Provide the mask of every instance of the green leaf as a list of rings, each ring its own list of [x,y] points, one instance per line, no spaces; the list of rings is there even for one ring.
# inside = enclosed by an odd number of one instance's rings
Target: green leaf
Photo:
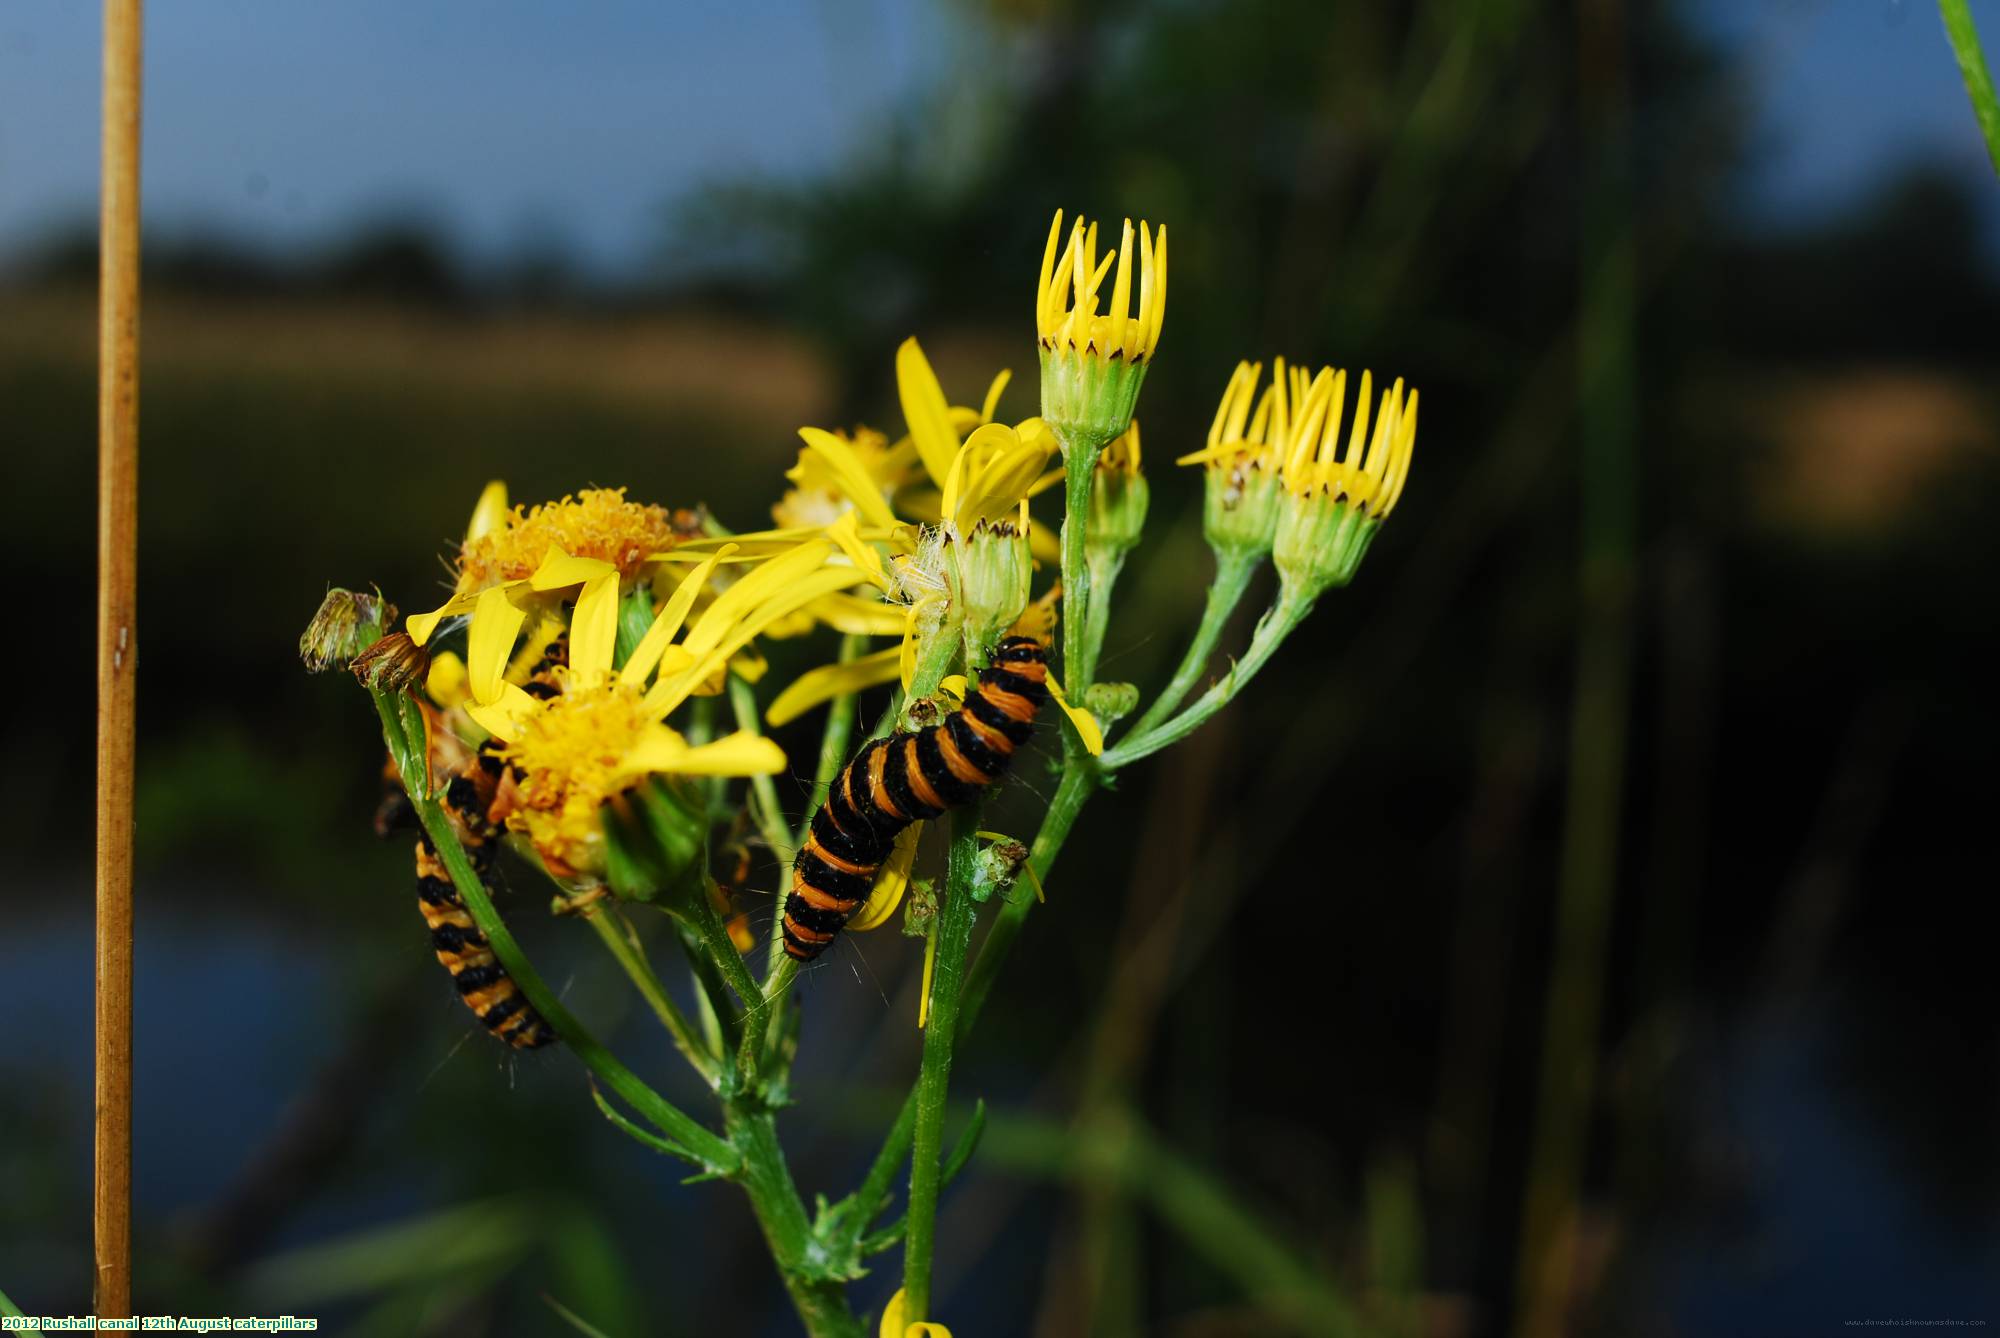
[[[593,1100],[608,1121],[635,1140],[656,1151],[688,1161],[694,1165],[704,1167],[705,1174],[713,1178],[702,1158],[681,1144],[648,1132],[618,1112],[601,1093],[593,1081],[591,1088]]]

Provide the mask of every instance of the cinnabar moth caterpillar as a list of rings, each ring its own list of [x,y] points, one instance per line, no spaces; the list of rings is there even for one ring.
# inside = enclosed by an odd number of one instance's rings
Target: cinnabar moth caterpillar
[[[785,903],[783,934],[787,955],[803,963],[820,955],[863,903],[898,834],[913,821],[930,819],[969,801],[1004,774],[1016,749],[1028,739],[1047,692],[1046,649],[1032,638],[1015,636],[1002,640],[963,706],[936,724],[915,732],[898,732],[865,745],[837,777],[811,823],[808,838],[795,859],[792,889]]]
[[[496,959],[485,936],[478,929],[427,833],[419,837],[415,853],[419,907],[429,928],[434,952],[453,978],[460,997],[490,1032],[517,1049],[536,1049],[556,1042],[557,1036],[526,999]],[[447,783],[442,803],[479,879],[491,892],[490,870],[500,830],[489,816],[503,764],[495,751],[483,746]]]

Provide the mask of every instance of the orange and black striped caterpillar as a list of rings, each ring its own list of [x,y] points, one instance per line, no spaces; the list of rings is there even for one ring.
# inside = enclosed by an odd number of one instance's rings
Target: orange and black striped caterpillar
[[[1031,638],[1016,636],[1002,640],[961,708],[921,731],[896,733],[866,744],[834,781],[795,860],[792,889],[785,903],[783,934],[787,955],[800,962],[810,961],[823,952],[864,901],[898,834],[913,821],[930,819],[966,803],[1004,774],[1016,749],[1028,739],[1047,692],[1046,648]]]
[[[414,850],[419,908],[429,929],[433,950],[452,977],[460,998],[489,1031],[516,1049],[537,1049],[558,1039],[497,961],[486,938],[477,927],[428,834],[420,831]],[[492,892],[491,868],[501,830],[491,814],[505,766],[490,740],[476,753],[463,758],[446,786],[440,801],[478,878]],[[385,785],[391,788],[375,818],[378,833],[385,836],[416,819],[391,762],[385,772]]]
[[[516,1049],[537,1049],[555,1042],[558,1038],[498,962],[485,936],[479,931],[427,834],[420,834],[415,851],[419,906],[430,931],[433,950],[453,979],[460,997],[490,1032]],[[504,765],[494,748],[484,745],[447,784],[442,802],[479,879],[491,891],[490,871],[501,830],[489,815]]]

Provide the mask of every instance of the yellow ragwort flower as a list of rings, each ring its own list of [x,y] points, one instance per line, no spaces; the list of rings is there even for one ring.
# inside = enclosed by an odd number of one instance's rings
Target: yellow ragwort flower
[[[1097,258],[1097,225],[1076,217],[1060,260],[1056,251],[1063,215],[1057,210],[1047,239],[1037,292],[1037,336],[1044,351],[1065,350],[1133,363],[1146,363],[1156,350],[1164,320],[1167,272],[1167,238],[1164,224],[1158,230],[1156,244],[1143,219],[1137,229],[1140,246],[1139,294],[1136,311],[1132,305],[1132,260],[1134,229],[1129,218],[1124,222],[1119,250]],[[1096,307],[1104,278],[1115,260],[1117,266],[1107,310],[1100,314]]]
[[[1041,365],[1042,415],[1059,438],[1066,462],[1076,469],[1090,466],[1099,451],[1129,427],[1147,367],[1157,348],[1164,320],[1167,277],[1167,236],[1163,225],[1155,237],[1142,219],[1139,229],[1138,289],[1134,305],[1133,225],[1126,219],[1118,249],[1098,259],[1096,226],[1077,217],[1059,258],[1057,250],[1064,215],[1058,209],[1048,235],[1037,286],[1036,323]],[[1107,273],[1113,276],[1108,306],[1102,313],[1098,307]]]
[[[591,628],[615,634],[617,596],[648,566],[665,558],[694,531],[688,516],[677,519],[663,508],[626,501],[623,489],[593,489],[530,509],[509,506],[506,484],[497,480],[488,484],[477,502],[456,562],[453,596],[437,609],[409,616],[404,626],[418,646],[425,644],[445,619],[488,607],[487,627],[496,628],[502,606],[513,608],[525,619],[528,593],[547,594],[590,579]],[[498,692],[498,679],[473,675],[470,686],[474,701],[490,702]]]
[[[626,501],[624,489],[591,489],[528,509],[508,506],[505,484],[496,480],[483,492],[458,558],[458,592],[475,591],[506,581],[526,579],[540,564],[551,546],[576,556],[608,561],[628,580],[647,562],[691,535],[664,507]]]
[[[1279,521],[1282,494],[1281,471],[1291,446],[1292,408],[1309,389],[1303,372],[1274,359],[1272,384],[1257,394],[1261,363],[1239,362],[1220,401],[1204,449],[1180,457],[1177,464],[1205,466],[1204,532],[1209,544],[1220,554],[1256,558],[1270,552]]]
[[[1417,424],[1418,394],[1399,379],[1382,395],[1371,425],[1372,375],[1362,372],[1345,452],[1340,449],[1347,373],[1323,367],[1298,403],[1281,470],[1286,495],[1272,553],[1283,577],[1311,597],[1328,587],[1348,584],[1375,535],[1400,498],[1408,476]]]
[[[603,561],[552,557],[536,574],[580,577],[560,584],[582,586],[571,621],[569,664],[554,672],[555,693],[539,698],[505,677],[521,625],[518,608],[481,599],[468,636],[467,681],[499,685],[483,700],[475,689],[465,713],[502,741],[518,778],[507,825],[528,838],[553,872],[561,876],[598,874],[604,869],[603,805],[650,776],[770,775],[784,768],[784,755],[772,741],[743,732],[707,744],[692,745],[665,721],[689,696],[708,688],[752,639],[805,604],[863,579],[853,567],[829,565],[835,545],[822,541],[802,545],[747,572],[690,621],[690,613],[728,551],[717,551],[682,578],[622,666],[614,663],[615,636],[592,632],[586,601],[600,596]]]

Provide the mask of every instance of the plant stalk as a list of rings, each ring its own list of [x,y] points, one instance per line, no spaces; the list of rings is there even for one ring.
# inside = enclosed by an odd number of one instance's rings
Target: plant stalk
[[[1217,552],[1217,570],[1208,588],[1202,620],[1171,680],[1128,733],[1128,737],[1141,737],[1169,718],[1203,674],[1224,631],[1264,558],[1260,555]]]
[[[738,1156],[731,1144],[673,1105],[636,1076],[571,1015],[530,964],[493,905],[485,887],[476,874],[441,806],[422,783],[412,783],[412,775],[423,775],[423,740],[410,744],[391,693],[371,689],[383,728],[385,741],[404,779],[404,788],[425,831],[476,924],[503,967],[534,1008],[585,1066],[658,1129],[697,1155],[707,1170],[730,1175],[737,1169]]]
[[[581,913],[674,1040],[676,1047],[712,1088],[719,1080],[718,1054],[710,1049],[651,968],[626,916],[607,901],[600,901],[585,908]]]
[[[1088,649],[1093,579],[1087,553],[1088,527],[1096,465],[1104,443],[1079,440],[1062,440],[1065,469],[1065,515],[1061,532],[1062,621],[1064,686],[1071,700],[1080,703],[1090,681],[1092,655]],[[1081,751],[1080,741],[1071,740],[1068,747]]]
[[[864,1330],[847,1304],[842,1283],[813,1273],[812,1262],[818,1248],[806,1210],[791,1176],[777,1138],[774,1118],[769,1112],[738,1099],[725,1104],[725,1127],[742,1160],[737,1179],[745,1191],[786,1289],[810,1338],[862,1338]]]
[[[1146,757],[1185,738],[1233,700],[1306,617],[1315,602],[1288,583],[1282,589],[1278,602],[1260,619],[1244,657],[1231,671],[1178,716],[1148,732],[1137,732],[1106,752],[1098,761],[1105,771],[1114,771]]]
[[[978,852],[979,803],[954,811],[944,899],[933,928],[937,945],[920,1072],[915,1094],[911,1171],[904,1267],[905,1321],[914,1323],[927,1319],[935,1241],[936,1215],[942,1175],[942,1136],[970,942],[977,909],[971,893]]]
[[[1978,34],[1966,0],[1940,0],[1940,12],[1969,97],[1996,172],[2000,172],[2000,96],[1996,96],[1995,87],[1983,54]]]

